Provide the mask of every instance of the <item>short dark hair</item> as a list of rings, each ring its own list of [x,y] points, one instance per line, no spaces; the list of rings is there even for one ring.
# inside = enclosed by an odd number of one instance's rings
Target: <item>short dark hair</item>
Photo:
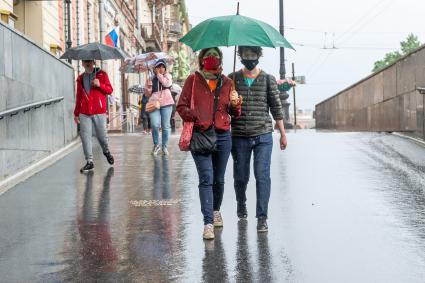
[[[83,63],[91,62],[95,62],[96,61],[92,59],[90,60],[82,60]]]
[[[262,48],[258,46],[239,46],[238,48],[238,52],[237,52],[239,57],[241,57],[244,50],[250,50],[256,54],[260,57],[262,56]]]
[[[220,60],[220,64],[222,64],[223,54],[221,50],[217,47],[212,47],[210,48],[206,48],[201,50],[198,56],[198,61],[200,70],[201,69],[203,69],[203,65],[202,60],[203,62],[203,57],[204,57],[208,50],[212,49],[216,50],[219,54]]]

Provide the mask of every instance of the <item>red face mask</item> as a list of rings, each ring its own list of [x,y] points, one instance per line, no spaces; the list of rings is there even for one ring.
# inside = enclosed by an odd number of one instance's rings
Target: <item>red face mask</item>
[[[203,58],[203,66],[205,70],[216,70],[218,69],[220,65],[220,59],[214,56],[209,56],[205,58]]]

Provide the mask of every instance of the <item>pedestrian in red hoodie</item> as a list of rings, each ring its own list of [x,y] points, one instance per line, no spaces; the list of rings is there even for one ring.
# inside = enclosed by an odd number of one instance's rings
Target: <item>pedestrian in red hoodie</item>
[[[224,190],[224,177],[226,168],[232,145],[230,129],[231,117],[238,118],[241,112],[241,100],[236,92],[232,90],[232,80],[222,74],[222,52],[216,47],[201,50],[198,58],[199,62],[199,70],[186,79],[177,107],[177,111],[185,122],[194,121],[194,131],[205,132],[214,127],[217,139],[215,151],[208,153],[199,153],[191,150],[192,155],[197,168],[199,179],[199,193],[201,205],[201,209],[204,217],[204,226],[203,239],[214,239],[214,227],[223,227],[223,220],[220,211]],[[192,96],[194,100],[194,109],[190,108]]]
[[[77,86],[76,101],[74,113],[74,122],[80,125],[80,136],[82,141],[83,149],[86,161],[86,165],[79,171],[82,173],[92,171],[94,168],[92,148],[92,130],[94,125],[97,138],[102,148],[102,150],[109,164],[114,164],[114,159],[109,150],[106,125],[107,100],[107,96],[114,91],[111,85],[107,74],[99,68],[95,68],[95,60],[83,60],[82,64],[85,70],[77,79]]]

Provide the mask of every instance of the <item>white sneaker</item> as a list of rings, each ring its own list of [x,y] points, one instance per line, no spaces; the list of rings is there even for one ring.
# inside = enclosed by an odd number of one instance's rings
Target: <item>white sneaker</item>
[[[220,211],[214,211],[214,221],[213,219],[214,223],[214,227],[223,227],[223,221]]]
[[[208,240],[213,240],[215,236],[214,233],[214,226],[212,224],[208,224],[204,226],[203,237],[203,239]]]
[[[169,155],[169,151],[168,151],[167,147],[163,147],[162,149],[163,155],[168,156]]]
[[[154,145],[152,152],[153,155],[157,155],[161,149],[162,148],[158,145]]]

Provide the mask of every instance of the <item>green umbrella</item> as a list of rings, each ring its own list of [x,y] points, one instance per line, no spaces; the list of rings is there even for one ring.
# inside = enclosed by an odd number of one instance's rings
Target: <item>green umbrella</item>
[[[273,47],[283,47],[290,48],[295,50],[292,46],[277,30],[267,23],[251,18],[239,15],[231,15],[212,18],[204,21],[196,26],[182,38],[179,41],[191,47],[193,51],[197,51],[206,48],[222,46],[250,46]]]

